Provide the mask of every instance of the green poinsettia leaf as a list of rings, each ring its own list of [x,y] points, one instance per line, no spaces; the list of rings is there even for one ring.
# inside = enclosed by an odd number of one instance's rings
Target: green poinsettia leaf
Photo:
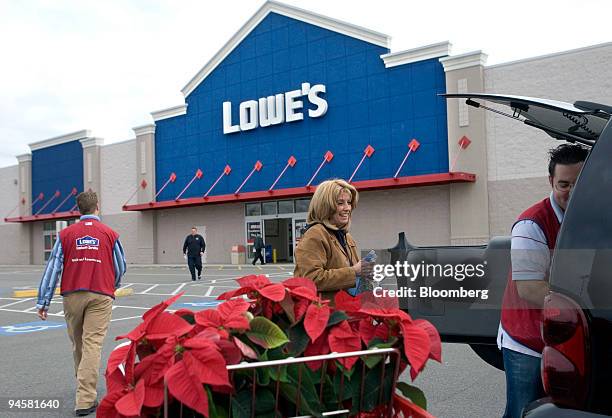
[[[341,311],[333,311],[330,316],[326,325],[326,327],[329,327],[337,324],[343,321],[348,319],[348,315],[345,312]]]
[[[246,333],[247,337],[253,342],[267,349],[278,347],[288,342],[289,340],[283,331],[275,324],[266,318],[262,317],[256,317],[250,321],[250,329]]]
[[[285,348],[287,353],[288,354],[294,357],[302,356],[307,347],[310,342],[310,338],[306,332],[302,323],[288,329],[288,333],[290,341]]]
[[[427,409],[427,403],[426,398],[423,391],[416,387],[404,382],[397,382],[396,388],[401,392],[403,396],[411,400],[415,404],[425,410]]]

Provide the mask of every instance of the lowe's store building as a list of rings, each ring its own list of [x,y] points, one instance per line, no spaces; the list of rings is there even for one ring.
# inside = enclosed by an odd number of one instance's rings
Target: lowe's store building
[[[120,233],[129,263],[182,264],[182,242],[194,224],[207,241],[206,262],[229,263],[232,245],[244,245],[250,258],[253,234],[260,233],[276,252],[278,261],[292,262],[295,245],[302,235],[311,194],[322,180],[338,177],[350,180],[360,191],[360,203],[353,216],[352,232],[361,248],[389,248],[397,243],[397,233],[404,230],[409,241],[419,245],[460,245],[485,243],[493,235],[506,235],[519,212],[548,194],[547,151],[556,141],[517,123],[470,108],[458,100],[447,101],[437,95],[449,92],[491,92],[551,98],[571,102],[579,99],[612,104],[609,70],[612,59],[612,42],[488,67],[483,51],[451,56],[448,41],[400,52],[389,51],[389,36],[279,3],[267,2],[183,88],[184,104],[151,113],[154,123],[134,128],[135,138],[109,145],[86,130],[31,143],[31,153],[17,156],[18,164],[0,169],[0,264],[41,264],[48,258],[58,230],[78,219],[74,196],[90,188],[100,195],[102,220]]]

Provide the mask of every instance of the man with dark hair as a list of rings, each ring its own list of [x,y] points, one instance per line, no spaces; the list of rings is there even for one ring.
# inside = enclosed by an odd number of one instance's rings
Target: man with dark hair
[[[73,354],[77,384],[75,414],[79,416],[89,415],[95,411],[98,404],[96,390],[98,378],[102,345],[110,322],[115,289],[120,286],[120,281],[126,270],[125,256],[117,233],[100,222],[98,200],[95,192],[89,191],[78,194],[76,201],[81,213],[80,221],[62,230],[54,246],[46,267],[39,287],[37,304],[38,316],[45,321],[48,316],[47,312],[60,276],[61,280],[60,292],[63,297],[63,305],[68,334],[73,346]]]
[[[511,254],[512,268],[503,298],[501,320],[498,336],[498,345],[502,351],[506,376],[506,396],[507,400],[504,418],[520,418],[523,408],[530,402],[544,396],[540,372],[541,353],[544,345],[540,333],[543,301],[549,291],[548,278],[551,254],[555,247],[557,237],[571,193],[589,151],[578,145],[564,144],[549,151],[549,181],[552,190],[548,197],[525,210],[519,217],[512,229]]]
[[[191,234],[186,237],[184,242],[183,249],[184,257],[187,259],[192,281],[196,281],[195,270],[197,269],[198,274],[197,279],[201,281],[202,267],[202,262],[201,258],[204,253],[206,245],[203,237],[197,233],[197,229],[194,225],[191,229]]]

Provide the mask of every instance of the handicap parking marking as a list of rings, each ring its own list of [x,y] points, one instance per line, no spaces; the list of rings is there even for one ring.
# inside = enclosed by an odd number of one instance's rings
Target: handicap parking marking
[[[65,323],[45,321],[37,321],[28,323],[16,324],[12,325],[0,326],[0,335],[11,336],[19,335],[34,332],[46,331],[47,330],[54,329],[67,328]]]

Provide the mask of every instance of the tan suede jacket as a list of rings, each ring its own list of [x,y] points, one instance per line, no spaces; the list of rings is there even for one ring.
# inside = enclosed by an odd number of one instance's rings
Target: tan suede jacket
[[[312,279],[324,298],[332,299],[336,291],[350,288],[355,286],[355,272],[350,266],[359,262],[357,246],[350,234],[346,233],[346,239],[351,259],[349,260],[337,238],[321,224],[315,224],[307,230],[296,248],[296,266],[294,272],[294,277],[306,277]]]

